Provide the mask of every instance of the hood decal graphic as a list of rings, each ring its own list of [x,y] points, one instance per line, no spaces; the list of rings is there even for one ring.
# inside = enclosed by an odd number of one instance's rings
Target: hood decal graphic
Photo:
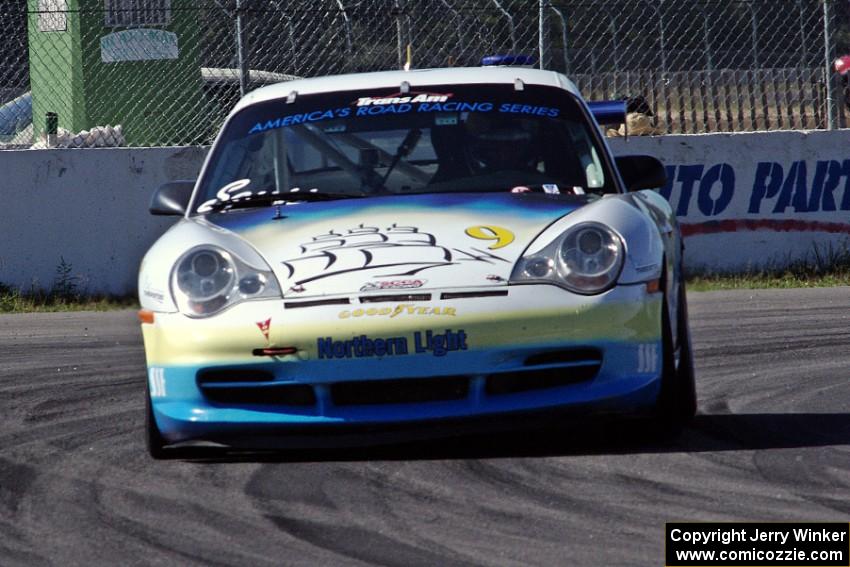
[[[372,282],[377,290],[388,281],[418,280],[422,290],[464,287],[496,287],[506,285],[513,267],[532,240],[553,222],[587,203],[587,198],[542,195],[486,194],[406,195],[288,205],[285,221],[270,221],[268,208],[207,215],[205,220],[244,239],[260,253],[275,273],[286,295],[296,295],[300,298],[342,294],[362,293],[364,282]]]
[[[432,268],[454,265],[460,262],[484,262],[492,264],[496,261],[511,263],[508,259],[474,247],[468,249],[452,248],[439,244],[437,237],[414,226],[399,226],[394,223],[386,229],[361,225],[348,230],[333,230],[328,233],[312,237],[311,241],[300,244],[301,255],[281,261],[296,286],[334,276],[368,270],[393,268],[392,273],[372,274],[373,278],[411,276]],[[324,262],[320,273],[315,272],[315,265],[307,270],[299,270],[299,266]],[[313,275],[305,277],[301,274],[305,271]],[[398,261],[403,255],[410,259]]]

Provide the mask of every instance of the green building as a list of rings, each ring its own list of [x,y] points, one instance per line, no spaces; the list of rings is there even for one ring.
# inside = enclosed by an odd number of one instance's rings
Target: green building
[[[199,54],[200,30],[198,9],[193,9],[191,0],[28,0],[29,15],[28,28],[34,129],[37,138],[44,132],[47,112],[58,113],[60,127],[76,132],[98,126],[121,124],[128,145],[169,145],[187,141],[189,132],[200,132],[196,121],[204,105]]]

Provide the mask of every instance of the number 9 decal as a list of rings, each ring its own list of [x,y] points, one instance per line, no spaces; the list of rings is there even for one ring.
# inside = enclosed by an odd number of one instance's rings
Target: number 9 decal
[[[475,226],[467,228],[464,232],[470,237],[481,240],[487,240],[496,241],[488,248],[493,250],[505,247],[513,242],[515,238],[514,234],[510,230],[496,226],[483,225],[481,226]]]

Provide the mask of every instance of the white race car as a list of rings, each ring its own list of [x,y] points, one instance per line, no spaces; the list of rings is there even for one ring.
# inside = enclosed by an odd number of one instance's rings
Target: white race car
[[[625,104],[587,105],[566,76],[516,66],[371,73],[299,80],[259,89],[243,99],[226,120],[197,181],[166,184],[153,196],[151,212],[183,217],[148,251],[140,270],[139,287],[147,365],[147,444],[154,458],[197,444],[252,448],[322,445],[356,433],[378,440],[383,432],[494,421],[496,415],[518,425],[529,414],[559,415],[583,411],[646,414],[674,430],[692,417],[697,406],[682,271],[682,243],[671,206],[651,188],[665,184],[665,171],[656,159],[645,156],[612,157],[593,114],[622,121]]]

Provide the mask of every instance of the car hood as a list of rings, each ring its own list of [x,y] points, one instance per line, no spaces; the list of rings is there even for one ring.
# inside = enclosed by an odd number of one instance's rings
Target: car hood
[[[310,297],[341,294],[410,291],[464,287],[495,287],[507,285],[513,266],[534,238],[553,222],[587,203],[587,197],[556,196],[540,194],[481,193],[477,194],[437,194],[363,198],[241,210],[208,215],[201,221],[236,234],[247,241],[264,257],[275,273],[287,298]]]

